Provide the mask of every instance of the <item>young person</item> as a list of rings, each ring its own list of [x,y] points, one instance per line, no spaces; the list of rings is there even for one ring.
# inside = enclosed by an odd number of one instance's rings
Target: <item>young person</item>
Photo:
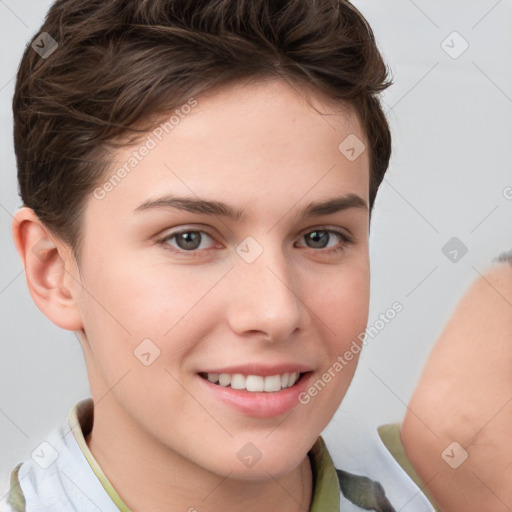
[[[9,504],[15,512],[86,510],[121,511],[310,510],[432,511],[432,506],[377,438],[369,451],[380,478],[376,480],[351,467],[335,468],[320,435],[342,401],[355,370],[368,317],[369,293],[368,229],[371,210],[390,158],[390,132],[377,95],[389,85],[386,69],[365,18],[347,1],[159,0],[57,0],[21,62],[14,99],[14,133],[22,206],[12,223],[15,245],[25,266],[28,286],[35,303],[52,322],[77,334],[84,354],[92,397],[77,403],[62,426],[49,435],[32,458],[13,468]]]

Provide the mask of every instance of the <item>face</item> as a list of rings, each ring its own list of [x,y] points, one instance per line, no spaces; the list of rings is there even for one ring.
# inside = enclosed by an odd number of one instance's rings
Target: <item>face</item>
[[[83,254],[80,278],[83,289],[79,304],[83,327],[82,340],[94,401],[107,394],[115,419],[150,445],[217,474],[250,479],[286,474],[299,464],[339,406],[355,371],[357,355],[349,362],[343,357],[366,326],[369,300],[368,211],[369,156],[366,150],[357,158],[347,158],[338,146],[349,136],[366,140],[355,114],[313,92],[308,101],[291,86],[277,80],[234,84],[198,97],[182,108],[170,127],[150,132],[140,145],[119,150],[105,180],[117,176],[88,199],[83,228]],[[128,161],[129,172],[116,172]]]

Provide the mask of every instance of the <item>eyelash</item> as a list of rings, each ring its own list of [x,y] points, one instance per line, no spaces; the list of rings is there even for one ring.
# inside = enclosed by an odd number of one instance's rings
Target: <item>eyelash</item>
[[[210,234],[203,230],[186,229],[172,232],[157,240],[158,244],[162,245],[163,249],[169,251],[174,254],[191,258],[200,257],[202,252],[210,249],[198,249],[187,251],[175,248],[169,245],[168,241],[181,234],[188,233],[200,233],[209,237],[213,240],[213,238]],[[302,238],[316,231],[324,231],[330,234],[333,233],[339,236],[341,240],[337,246],[326,249],[307,248],[315,252],[321,253],[334,256],[343,252],[347,246],[353,243],[353,239],[343,231],[337,229],[322,227],[315,228],[303,233],[300,238]]]

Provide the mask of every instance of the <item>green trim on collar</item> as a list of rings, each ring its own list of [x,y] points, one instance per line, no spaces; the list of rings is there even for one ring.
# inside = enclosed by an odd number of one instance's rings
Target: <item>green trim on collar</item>
[[[7,502],[12,508],[16,512],[25,512],[26,507],[26,503],[24,495],[20,485],[19,480],[18,473],[22,463],[19,463],[14,469],[11,473],[10,484],[10,489],[8,497]]]
[[[390,453],[402,468],[414,482],[427,498],[436,511],[439,512],[438,506],[412,465],[407,456],[401,439],[400,428],[400,424],[396,423],[392,424],[381,425],[378,429],[379,436]]]
[[[340,489],[336,470],[325,443],[323,439],[319,437],[309,452],[308,455],[310,459],[314,484],[313,495],[310,512],[339,512],[340,508]]]
[[[319,437],[308,453],[310,460],[313,477],[313,494],[310,512],[338,512],[340,507],[340,489],[335,467],[323,439]],[[94,404],[92,398],[88,398],[79,402],[72,408],[68,418],[68,422],[79,445],[90,466],[106,491],[121,512],[132,512],[116,491],[102,470],[86,443],[85,438],[92,430],[94,417]]]
[[[77,403],[71,410],[68,418],[68,422],[75,437],[82,451],[93,471],[108,494],[121,512],[131,512],[130,508],[124,502],[112,485],[97,462],[89,448],[85,440],[85,436],[91,432],[94,418],[94,404],[92,398],[87,398]]]

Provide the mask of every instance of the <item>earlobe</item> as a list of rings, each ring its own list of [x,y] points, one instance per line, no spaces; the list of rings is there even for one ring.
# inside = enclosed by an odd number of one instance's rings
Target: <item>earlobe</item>
[[[16,249],[25,268],[26,279],[30,294],[38,308],[54,323],[64,329],[76,331],[83,327],[78,305],[78,293],[80,289],[79,278],[72,275],[74,262],[66,245],[56,239],[42,223],[32,209],[23,207],[15,214],[12,225],[12,233]]]

